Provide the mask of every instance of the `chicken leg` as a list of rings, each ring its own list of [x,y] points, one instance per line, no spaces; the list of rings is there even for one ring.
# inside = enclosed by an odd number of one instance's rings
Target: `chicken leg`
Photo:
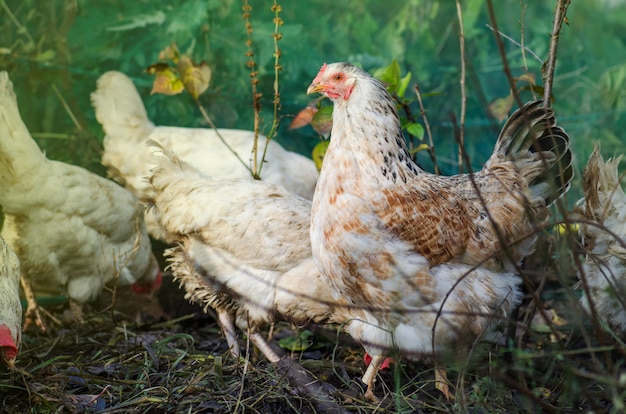
[[[271,347],[267,341],[263,337],[258,331],[253,333],[249,333],[249,338],[272,364],[276,364],[281,358]]]
[[[454,401],[455,399],[454,395],[451,394],[449,388],[449,383],[446,372],[446,368],[436,363],[434,368],[435,374],[435,385],[436,389],[437,389],[443,393],[447,400]]]
[[[367,385],[367,389],[365,394],[365,398],[371,401],[377,401],[377,398],[374,393],[374,384],[376,375],[380,369],[385,357],[384,355],[372,355],[372,359],[365,373],[362,378],[362,382]]]
[[[40,308],[37,303],[33,289],[29,279],[26,276],[22,275],[20,281],[27,303],[27,308],[24,317],[23,331],[25,331],[34,323],[41,331],[45,332],[47,329],[42,317]]]
[[[222,310],[217,312],[218,317],[218,321],[225,336],[231,353],[234,358],[239,359],[241,355],[240,347],[238,342],[234,323],[232,317],[230,313]]]

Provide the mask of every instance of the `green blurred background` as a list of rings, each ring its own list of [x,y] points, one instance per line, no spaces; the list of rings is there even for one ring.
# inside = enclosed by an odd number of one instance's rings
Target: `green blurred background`
[[[7,70],[15,86],[23,119],[49,158],[80,165],[104,175],[104,170],[99,163],[103,134],[88,100],[97,79],[105,70],[121,70],[134,79],[147,106],[150,117],[157,125],[204,126],[200,113],[187,94],[175,96],[150,95],[152,77],[144,71],[147,66],[158,61],[158,52],[175,41],[182,52],[190,50],[195,61],[205,60],[213,70],[212,86],[200,99],[217,125],[221,127],[253,129],[253,117],[249,70],[245,64],[247,47],[241,1],[225,0],[0,0],[0,69]],[[304,91],[323,62],[350,61],[372,71],[398,60],[403,73],[412,72],[412,84],[418,82],[433,131],[437,155],[444,173],[456,173],[456,147],[452,116],[460,117],[460,62],[457,11],[454,0],[393,0],[303,1],[287,0],[278,2],[282,8],[280,88],[283,115],[277,140],[288,148],[308,155],[319,138],[309,127],[287,132],[290,117],[310,101]],[[591,151],[593,139],[601,141],[605,156],[624,152],[622,130],[626,125],[626,0],[587,0],[572,2],[560,40],[554,90],[554,106],[560,123],[572,136],[578,176]],[[464,0],[463,11],[466,43],[467,93],[466,147],[475,169],[489,156],[501,124],[488,115],[488,103],[508,95],[509,87],[489,19],[485,0]],[[554,1],[494,0],[496,23],[503,34],[525,44],[530,50],[523,55],[519,46],[505,39],[506,56],[514,76],[532,72],[540,85],[542,60],[546,60],[554,11]],[[253,48],[259,73],[264,122],[260,131],[267,133],[272,123],[274,14],[271,10],[272,1],[250,0]],[[570,195],[570,203],[580,195],[579,180]],[[426,151],[418,155],[426,169],[430,165]],[[420,109],[414,103],[411,110],[417,115]]]

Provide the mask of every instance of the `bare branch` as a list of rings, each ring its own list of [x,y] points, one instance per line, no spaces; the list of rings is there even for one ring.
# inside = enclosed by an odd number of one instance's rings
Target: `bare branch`
[[[509,66],[504,45],[501,38],[501,33],[498,27],[492,0],[487,0],[487,7],[495,38],[502,61],[503,66],[503,70],[506,76],[509,83],[509,87],[513,95],[515,100],[520,108],[523,104],[520,97],[516,87],[515,81]]]
[[[465,84],[466,73],[465,60],[465,46],[464,31],[462,15],[462,8],[459,0],[456,0],[457,17],[459,24],[459,39],[461,63],[461,77],[460,81],[461,91],[461,105],[460,122],[459,139],[458,162],[459,173],[463,173],[463,156],[462,152],[464,147],[464,131],[466,112],[466,106],[467,100]]]
[[[543,81],[544,87],[544,104],[546,107],[550,107],[550,99],[552,94],[552,90],[556,61],[557,49],[561,28],[566,16],[566,12],[571,0],[557,0],[550,43],[548,59],[544,65],[544,77]]]
[[[541,63],[543,63],[543,61],[536,53],[526,46],[523,45],[524,42],[523,37],[524,30],[523,27],[524,21],[522,18],[522,39],[521,43],[517,41],[511,37],[500,31],[498,31],[498,34],[509,41],[513,44],[521,48],[523,57],[525,53],[525,51],[529,52],[535,59]],[[497,30],[489,24],[485,24],[486,27],[495,32]],[[528,66],[525,64],[526,68]]]

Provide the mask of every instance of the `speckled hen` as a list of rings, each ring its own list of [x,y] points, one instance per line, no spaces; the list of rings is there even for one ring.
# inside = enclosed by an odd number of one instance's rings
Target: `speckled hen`
[[[467,349],[488,330],[494,320],[504,317],[520,300],[516,264],[533,251],[535,239],[532,232],[548,218],[548,206],[568,189],[572,174],[569,137],[556,123],[553,113],[539,102],[529,103],[512,115],[504,127],[484,168],[472,175],[438,176],[423,171],[412,161],[404,139],[394,101],[381,82],[359,68],[347,63],[334,63],[323,66],[308,89],[308,93],[322,93],[334,102],[331,141],[323,163],[312,205],[311,238],[313,256],[327,281],[361,312],[368,309],[365,317],[349,320],[346,330],[372,354],[373,360],[362,379],[368,386],[367,395],[372,398],[375,375],[386,354],[394,350],[407,357],[414,358]],[[436,361],[436,385],[446,396],[451,397],[442,363]]]

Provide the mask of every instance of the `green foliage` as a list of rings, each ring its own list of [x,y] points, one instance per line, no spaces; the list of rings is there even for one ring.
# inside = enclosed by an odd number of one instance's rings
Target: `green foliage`
[[[382,81],[386,86],[389,92],[400,100],[404,100],[406,90],[409,85],[411,78],[411,72],[407,73],[403,78],[401,75],[401,68],[397,61],[395,58],[390,65],[374,71],[374,76]]]
[[[213,73],[212,86],[200,99],[219,127],[252,128],[253,111],[246,57],[246,36],[240,2],[211,0],[156,0],[149,2],[124,2],[120,0],[57,0],[41,3],[35,0],[3,0],[1,10],[3,15],[0,38],[0,65],[10,71],[22,107],[30,108],[24,118],[50,157],[78,163],[98,171],[98,149],[102,133],[88,101],[98,75],[109,69],[121,70],[135,79],[148,106],[149,115],[159,124],[190,126],[203,125],[202,117],[186,97],[149,96],[149,78],[143,69],[157,60],[159,51],[174,41],[196,61],[207,61]],[[417,82],[424,93],[425,106],[432,125],[435,147],[445,173],[455,172],[456,143],[450,115],[460,111],[458,22],[455,2],[411,0],[331,2],[318,0],[296,5],[283,5],[280,49],[282,70],[280,82],[281,115],[295,114],[307,101],[304,88],[324,61],[348,60],[372,71],[394,62],[391,77],[400,72],[408,74],[398,80],[396,94],[415,108],[413,86]],[[556,109],[561,123],[573,134],[579,171],[591,148],[592,138],[606,139],[605,152],[616,152],[624,140],[615,132],[624,127],[623,70],[620,56],[626,55],[623,26],[626,16],[624,8],[608,6],[601,0],[573,4],[561,37],[554,92]],[[508,96],[509,87],[495,41],[484,0],[462,2],[466,49],[468,103],[466,145],[474,168],[481,167],[500,127],[487,113],[488,102]],[[495,2],[498,30],[528,48],[523,54],[519,45],[505,39],[505,52],[514,77],[530,73],[540,80],[542,60],[546,59],[554,5],[550,2],[511,4]],[[269,132],[273,117],[272,109],[274,73],[273,14],[267,1],[253,0],[250,22],[261,97],[261,132]],[[282,122],[278,139],[289,148],[308,155],[315,144],[306,130],[287,131]],[[533,91],[525,90],[523,99],[530,99]],[[419,155],[428,168],[428,155]],[[418,136],[417,126],[409,127]]]

